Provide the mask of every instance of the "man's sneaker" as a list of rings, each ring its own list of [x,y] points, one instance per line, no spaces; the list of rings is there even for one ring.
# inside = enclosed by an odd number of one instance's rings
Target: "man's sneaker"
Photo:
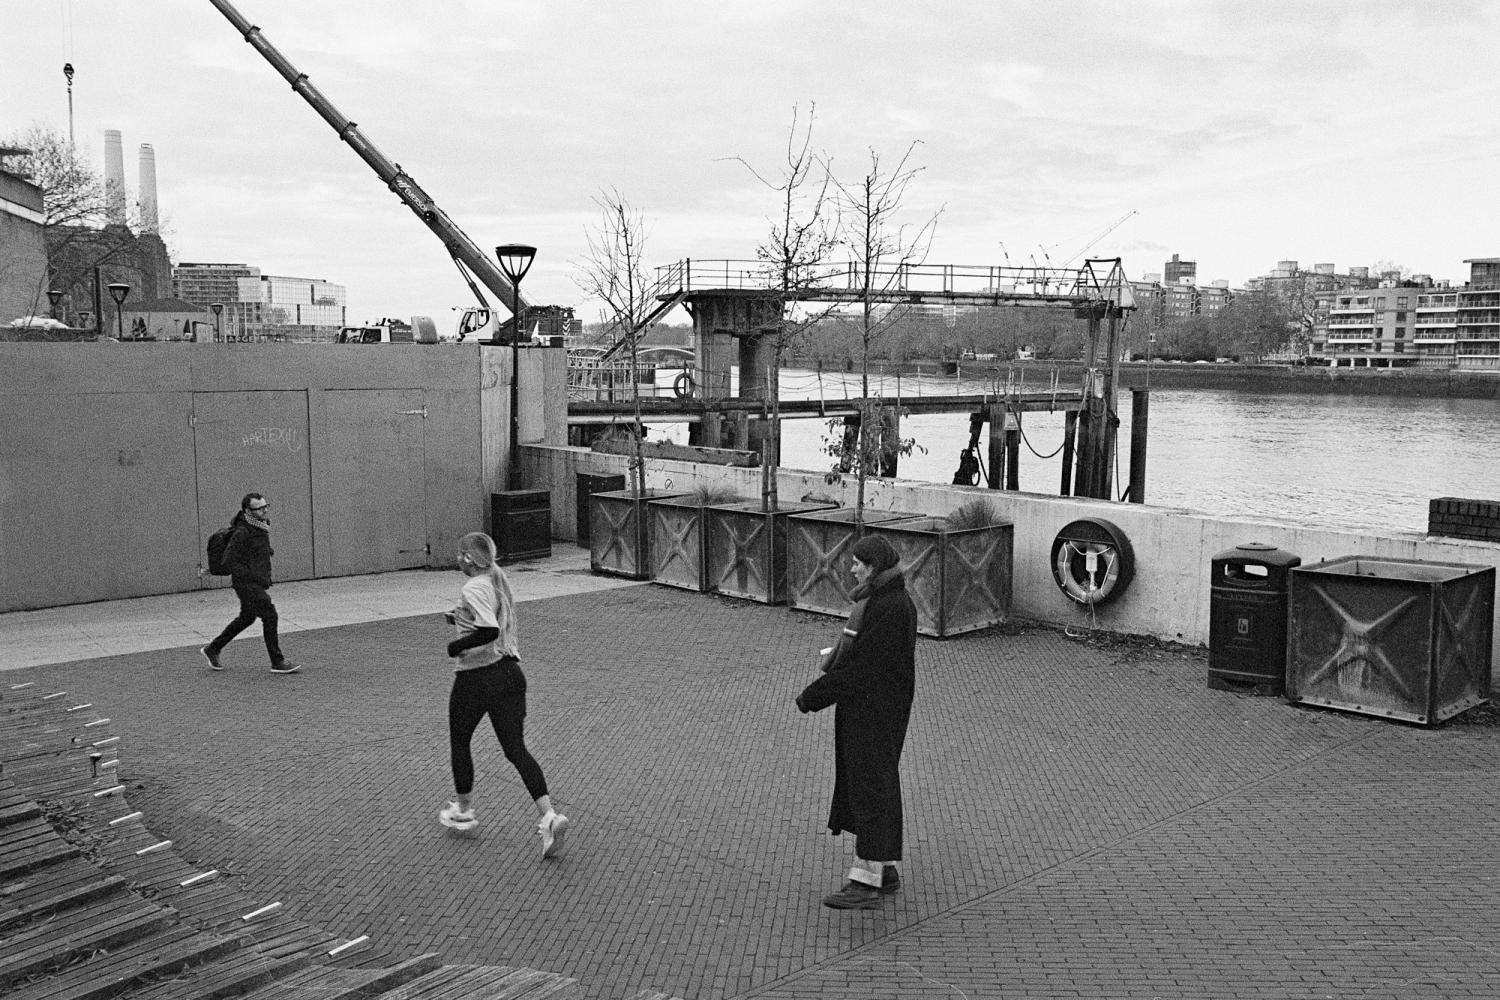
[[[865,909],[881,907],[880,890],[874,887],[855,882],[851,880],[839,891],[824,897],[823,904],[828,907],[838,909]]]
[[[440,810],[439,816],[440,824],[453,829],[462,831],[471,829],[478,824],[472,809],[466,810],[462,809],[456,801],[450,801],[446,807]]]
[[[895,865],[888,864],[883,867],[882,874],[882,883],[878,892],[885,894],[893,894],[901,890],[901,881],[898,870]]]
[[[224,667],[217,657],[219,656],[206,646],[200,648],[200,652],[208,664],[210,669],[216,671],[222,671]]]
[[[542,855],[543,859],[555,857],[563,848],[565,837],[569,824],[568,818],[564,815],[553,812],[539,822],[538,829],[542,844]]]
[[[278,674],[290,674],[298,672],[301,668],[301,664],[287,660],[283,660],[278,663],[272,665],[271,672]]]

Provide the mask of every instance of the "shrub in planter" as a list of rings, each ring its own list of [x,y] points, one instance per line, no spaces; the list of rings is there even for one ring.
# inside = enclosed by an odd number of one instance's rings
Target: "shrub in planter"
[[[791,515],[833,507],[831,503],[811,502],[783,503],[768,511],[761,500],[711,506],[704,508],[707,590],[771,604],[785,603],[787,587],[787,523]]]
[[[848,615],[852,605],[849,594],[852,584],[848,564],[853,544],[868,526],[917,519],[917,514],[865,509],[862,514],[855,508],[836,508],[793,515],[788,519],[787,599],[789,606],[803,610],[841,616]]]
[[[590,566],[594,573],[644,580],[650,576],[651,524],[648,505],[651,500],[679,495],[674,491],[651,489],[638,491],[627,489],[593,494],[590,498]]]
[[[1013,526],[981,500],[964,505],[947,518],[928,517],[869,526],[868,533],[886,538],[895,548],[906,576],[907,589],[917,608],[919,633],[942,638],[1004,622],[1011,604],[1013,559]]]
[[[707,572],[703,510],[709,506],[737,501],[736,495],[725,487],[699,485],[691,493],[651,500],[649,504],[650,532],[650,579],[657,583],[701,592],[707,590]]]

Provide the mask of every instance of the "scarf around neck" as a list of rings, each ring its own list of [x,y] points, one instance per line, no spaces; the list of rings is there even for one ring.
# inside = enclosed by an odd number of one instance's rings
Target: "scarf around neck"
[[[874,574],[863,584],[855,586],[850,595],[854,603],[847,623],[839,637],[834,654],[829,661],[829,669],[838,664],[840,660],[852,650],[852,643],[863,628],[863,621],[868,603],[872,594],[895,581],[904,582],[904,574],[898,565]]]

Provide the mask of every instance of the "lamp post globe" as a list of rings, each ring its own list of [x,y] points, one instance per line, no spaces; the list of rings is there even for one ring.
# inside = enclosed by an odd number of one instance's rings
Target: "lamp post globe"
[[[57,306],[64,293],[59,289],[50,289],[46,292],[50,305],[50,317],[57,320]]]
[[[116,305],[118,340],[125,340],[123,333],[123,305],[132,289],[127,283],[115,282],[107,285],[108,290]]]
[[[510,398],[510,443],[507,481],[510,490],[520,489],[518,438],[519,426],[518,386],[519,345],[522,321],[519,304],[519,285],[534,260],[537,250],[534,246],[522,244],[504,244],[496,247],[495,252],[502,272],[512,285],[511,387]]]

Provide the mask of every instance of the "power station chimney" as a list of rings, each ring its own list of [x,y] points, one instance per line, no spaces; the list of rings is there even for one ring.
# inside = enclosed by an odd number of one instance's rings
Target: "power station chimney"
[[[105,172],[106,224],[126,225],[126,209],[122,140],[120,130],[105,130],[104,136],[105,150]]]
[[[140,228],[143,233],[156,234],[159,229],[156,172],[154,150],[150,144],[142,143],[139,150],[138,189],[138,204],[140,216]]]

